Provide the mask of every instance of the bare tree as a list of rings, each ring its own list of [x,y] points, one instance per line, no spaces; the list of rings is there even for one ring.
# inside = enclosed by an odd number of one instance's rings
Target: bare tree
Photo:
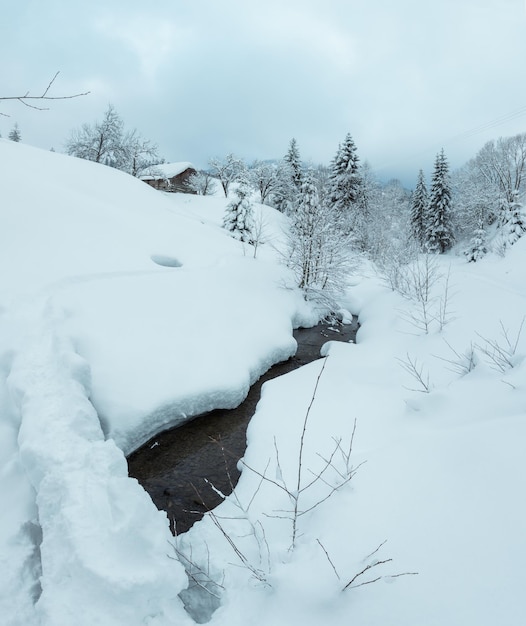
[[[188,187],[194,192],[199,195],[206,196],[211,195],[214,193],[216,186],[216,180],[210,173],[203,171],[199,171],[189,177],[188,182]]]
[[[219,180],[221,184],[226,197],[228,197],[228,191],[231,183],[239,179],[240,174],[246,169],[243,161],[230,153],[224,158],[214,158],[210,160],[211,174]]]
[[[253,257],[256,258],[259,246],[266,242],[267,230],[268,225],[261,207],[256,211],[258,212],[253,212],[252,226],[251,233],[251,242],[254,248],[254,252]]]
[[[134,176],[139,176],[147,169],[161,162],[157,152],[157,146],[150,141],[143,138],[136,129],[126,132],[123,121],[111,103],[109,104],[102,120],[91,125],[85,124],[72,132],[66,146],[67,154],[100,163],[122,170]]]
[[[255,161],[248,171],[248,178],[250,183],[259,191],[262,204],[270,204],[270,200],[273,194],[280,191],[283,187],[290,179],[290,175],[288,171],[279,164],[269,162]]]
[[[123,139],[123,152],[124,160],[120,169],[126,171],[135,177],[139,177],[148,169],[162,162],[159,157],[157,145],[146,139],[141,136],[135,128],[131,131],[127,132]]]
[[[351,236],[345,233],[340,222],[341,217],[329,207],[317,186],[314,175],[310,170],[304,175],[297,205],[291,217],[292,223],[290,227],[286,257],[286,262],[296,275],[297,285],[304,291],[306,298],[328,302],[344,289],[356,264],[351,248]]]
[[[86,123],[79,129],[73,130],[67,144],[66,149],[68,154],[74,156],[99,163],[110,165],[123,161],[123,143],[124,123],[111,103],[109,104],[102,120],[92,125]]]
[[[487,142],[474,159],[474,165],[485,180],[495,186],[508,202],[513,203],[516,193],[523,190],[526,171],[526,132],[511,137],[501,138]]]
[[[494,223],[497,218],[497,212],[501,195],[498,186],[486,176],[474,158],[461,168],[454,172],[452,176],[452,191],[456,209],[453,214],[454,226],[460,237],[469,238],[482,222],[484,228]]]
[[[493,242],[493,249],[502,253],[526,232],[526,221],[520,199],[526,188],[526,132],[513,136],[487,142],[474,158],[463,168],[459,196],[466,210],[465,221],[471,226],[470,231],[473,240],[468,249],[468,260],[474,260],[481,257],[486,246],[486,226],[497,221],[497,232]]]

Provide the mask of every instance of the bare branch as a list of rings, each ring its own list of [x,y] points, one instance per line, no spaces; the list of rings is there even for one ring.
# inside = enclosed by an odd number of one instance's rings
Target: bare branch
[[[439,326],[439,330],[442,331],[445,326],[455,318],[452,315],[453,312],[449,310],[450,298],[452,294],[450,294],[450,282],[451,268],[450,266],[444,280],[443,293],[439,298],[439,302],[437,314],[437,319]]]
[[[277,481],[270,478],[249,465],[243,460],[241,460],[242,465],[255,474],[260,477],[267,482],[277,487],[281,490],[285,492],[289,497],[294,498],[294,494],[287,489],[287,487],[281,484]],[[268,468],[268,463],[267,466]]]
[[[326,549],[319,539],[315,539],[323,551],[335,574],[339,581],[341,578],[339,575],[337,570]]]
[[[364,558],[363,560],[366,560],[370,558],[375,554],[386,544],[387,540],[387,539],[380,543],[379,545],[376,549]]]
[[[342,487],[346,485],[352,479],[352,475],[344,482],[337,486],[332,488],[333,489],[322,498],[315,502],[313,505],[306,509],[302,510],[297,510],[296,512],[297,518],[313,510],[319,506],[327,500],[337,491]]]
[[[0,96],[0,101],[14,100],[29,108],[42,111],[45,110],[50,110],[46,107],[38,106],[31,103],[34,101],[47,101],[72,99],[88,95],[90,91],[75,94],[60,96],[53,96],[49,95],[49,92],[55,82],[57,76],[61,72],[57,71],[41,95],[32,96],[28,90],[24,95],[12,96]],[[2,115],[7,116],[3,112]]]
[[[248,559],[222,525],[218,517],[206,504],[199,491],[195,485],[192,485],[198,497],[200,498],[201,502],[206,509],[209,516],[213,523],[223,536],[245,568],[249,570],[257,580],[269,586],[272,586],[267,581],[265,573],[252,565]]]
[[[192,560],[192,555],[188,556],[175,546],[173,547],[178,559],[183,565],[187,575],[193,583],[215,598],[219,600],[221,596],[215,593],[207,587],[207,584],[215,586],[219,589],[224,590],[224,586],[213,580],[207,572]],[[172,559],[175,557],[168,556]],[[203,578],[198,578],[198,576]]]
[[[389,559],[379,560],[370,563],[359,572],[353,576],[353,578],[343,587],[342,592],[348,589],[352,589],[377,582],[383,579],[397,578],[402,576],[411,575],[417,575],[417,572],[406,572],[389,575],[380,575],[375,578],[354,584],[358,579],[369,571],[377,567],[393,561],[390,557]],[[384,546],[387,540],[384,540],[375,550],[365,557],[364,561],[378,553],[380,549]]]
[[[500,320],[501,332],[504,341],[487,339],[478,333],[477,334],[486,344],[477,346],[483,354],[487,356],[491,363],[493,368],[503,373],[507,370],[513,368],[516,364],[513,358],[515,355],[526,317],[523,317],[514,340],[510,338],[509,332]]]
[[[412,360],[408,352],[406,355],[406,360],[396,359],[400,364],[404,370],[408,372],[421,385],[422,389],[407,388],[408,390],[426,393],[430,393],[431,389],[429,379],[429,375],[424,375],[423,370],[424,365],[419,365],[417,359]]]
[[[474,369],[477,363],[477,358],[474,346],[472,342],[465,352],[461,354],[456,351],[444,337],[443,339],[456,358],[450,358],[450,359],[436,355],[434,355],[436,358],[450,364],[451,366],[449,370],[459,374],[462,376],[467,374]]]
[[[299,495],[301,491],[301,484],[303,469],[303,457],[304,443],[309,416],[314,402],[319,384],[327,362],[327,356],[323,362],[322,367],[318,375],[310,402],[304,419],[302,432],[300,440],[300,444],[298,458],[298,464],[296,488],[296,494],[294,500],[294,515],[292,523],[293,525],[292,531],[291,550],[295,547],[297,532],[298,509],[299,503]]]
[[[368,565],[359,572],[343,587],[343,591],[349,588],[354,588],[375,582],[382,578],[382,576],[380,576],[376,579],[361,583],[357,585],[353,585],[354,582],[368,571],[374,568],[384,564],[392,561],[392,559],[391,558],[380,561],[376,561]]]

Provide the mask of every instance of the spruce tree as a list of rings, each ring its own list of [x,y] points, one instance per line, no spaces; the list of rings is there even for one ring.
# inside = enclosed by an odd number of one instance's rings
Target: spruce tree
[[[436,158],[435,163],[428,206],[424,216],[425,234],[425,246],[428,251],[432,253],[443,253],[451,248],[454,240],[451,213],[451,190],[449,178],[449,170],[447,161],[443,148]]]
[[[284,158],[284,162],[290,167],[292,180],[297,189],[300,189],[302,181],[302,169],[300,155],[295,138],[292,138],[290,142],[289,148],[287,153]]]
[[[526,217],[523,212],[523,204],[518,200],[519,192],[514,190],[511,201],[505,201],[506,207],[502,212],[501,223],[503,242],[506,247],[514,244],[519,238],[523,236],[526,231]]]
[[[477,227],[474,232],[473,236],[470,241],[469,247],[465,250],[464,254],[466,255],[468,262],[476,262],[485,256],[488,250],[487,245],[487,236],[484,223],[481,219]]]
[[[16,142],[20,142],[21,140],[21,134],[17,123],[15,123],[12,129],[9,133],[8,138],[12,141]]]
[[[292,214],[293,210],[301,185],[303,176],[300,156],[296,140],[293,138],[290,143],[288,151],[279,166],[279,179],[273,194],[273,206],[278,210],[287,214]]]
[[[243,242],[251,242],[254,225],[252,205],[250,201],[251,188],[246,180],[242,180],[234,191],[235,197],[228,205],[223,220],[223,227],[230,232],[232,236]]]
[[[339,213],[344,213],[348,211],[353,204],[357,202],[360,190],[359,160],[354,142],[351,135],[348,133],[343,143],[339,147],[336,155],[331,163],[329,177],[329,200],[335,210]]]
[[[423,171],[420,168],[416,186],[411,198],[411,211],[410,216],[411,234],[414,239],[420,246],[424,246],[426,233],[425,222],[425,215],[428,205],[429,199]]]

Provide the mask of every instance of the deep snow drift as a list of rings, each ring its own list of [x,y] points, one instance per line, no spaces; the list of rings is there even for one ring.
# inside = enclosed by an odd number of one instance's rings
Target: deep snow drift
[[[292,326],[312,317],[296,291],[286,288],[284,272],[261,251],[258,260],[217,226],[189,212],[187,202],[203,210],[203,200],[192,196],[177,203],[137,180],[110,168],[1,140],[0,145],[2,212],[1,344],[2,466],[0,481],[3,496],[0,613],[5,624],[142,624],[149,618],[165,623],[187,618],[177,595],[187,582],[182,567],[166,555],[174,556],[164,514],[158,512],[135,480],[128,479],[124,455],[161,428],[211,408],[234,406],[242,400],[251,382],[271,365],[295,352]],[[212,199],[205,205],[219,222],[226,203]]]
[[[0,392],[0,491],[4,499],[0,521],[0,616],[8,626],[132,625],[193,624],[181,596],[195,618],[217,625],[364,624],[375,626],[483,626],[520,623],[524,615],[522,563],[526,557],[526,454],[526,330],[519,332],[526,309],[526,241],[519,241],[504,258],[489,256],[475,265],[451,254],[435,260],[443,276],[450,274],[446,308],[444,278],[435,282],[429,333],[418,326],[419,306],[386,288],[366,266],[343,303],[361,318],[357,345],[327,344],[324,359],[267,384],[250,428],[242,476],[234,495],[175,542],[182,560],[202,586],[188,580],[175,552],[166,520],[135,481],[127,478],[124,453],[167,424],[214,406],[233,406],[265,366],[294,352],[291,326],[314,321],[270,245],[261,247],[255,260],[252,249],[233,240],[219,227],[227,199],[162,194],[121,173],[96,165],[0,140],[2,236]],[[260,206],[268,239],[277,242],[282,215]]]

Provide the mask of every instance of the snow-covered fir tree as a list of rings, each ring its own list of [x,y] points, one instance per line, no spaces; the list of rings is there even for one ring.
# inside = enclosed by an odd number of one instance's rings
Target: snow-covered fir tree
[[[347,230],[351,229],[355,248],[370,253],[375,244],[376,229],[375,214],[379,201],[380,187],[379,183],[368,161],[359,165],[358,176],[359,183],[353,208],[352,215],[352,230],[349,216],[345,215],[345,226]]]
[[[290,143],[287,153],[283,158],[278,167],[278,180],[272,195],[272,205],[278,210],[289,215],[293,211],[302,182],[303,172],[300,156],[296,140],[293,138]]]
[[[451,212],[451,188],[449,178],[449,169],[447,160],[443,148],[436,158],[432,180],[429,201],[427,208],[424,215],[425,235],[425,240],[424,245],[427,251],[433,253],[444,253],[452,247],[454,239]]]
[[[288,167],[290,167],[290,175],[293,182],[297,189],[301,188],[302,178],[302,168],[300,155],[296,140],[295,138],[292,138],[290,142],[289,149],[283,160]]]
[[[241,241],[250,243],[252,239],[252,233],[254,225],[253,212],[252,204],[250,200],[250,195],[252,194],[252,190],[247,180],[244,177],[239,183],[234,192],[234,198],[227,206],[223,220],[223,227],[230,232],[233,236]]]
[[[359,161],[356,147],[351,135],[348,133],[343,143],[339,147],[337,153],[331,163],[329,178],[329,199],[333,206],[338,212],[342,213],[348,210],[352,204],[357,201],[360,188]]]
[[[467,258],[468,262],[476,262],[485,256],[488,251],[487,244],[487,235],[484,223],[481,219],[479,223],[478,227],[475,231],[468,247],[464,252]]]
[[[429,199],[423,171],[420,168],[419,172],[417,182],[413,193],[411,197],[411,211],[410,216],[411,234],[415,241],[422,247],[425,241],[426,230],[424,221]]]
[[[522,204],[519,200],[519,192],[515,190],[510,201],[506,200],[503,201],[503,207],[500,213],[500,217],[501,243],[506,247],[513,245],[517,240],[523,236],[526,231],[526,216],[524,213]]]
[[[8,139],[15,142],[20,142],[21,140],[21,135],[18,124],[16,122],[8,135]]]

